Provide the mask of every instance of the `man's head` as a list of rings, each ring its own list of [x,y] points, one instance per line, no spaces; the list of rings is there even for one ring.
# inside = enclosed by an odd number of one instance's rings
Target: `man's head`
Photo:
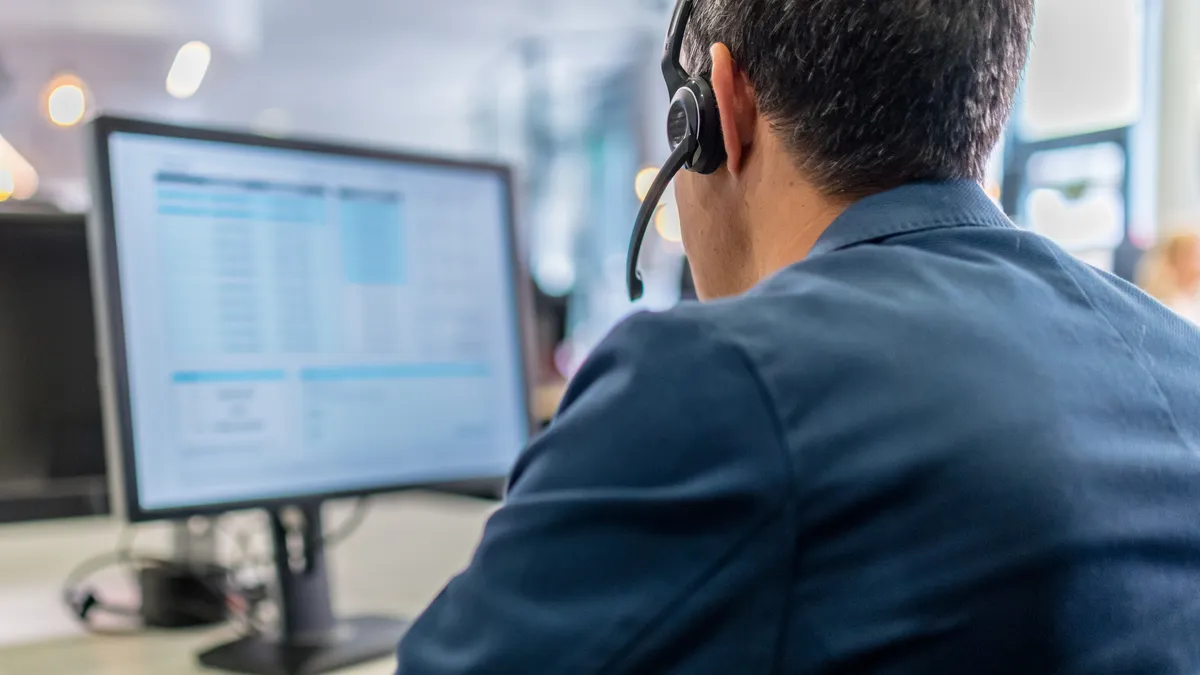
[[[1027,56],[1035,0],[698,0],[686,36],[684,54],[689,71],[710,78],[716,95],[729,162],[710,177],[685,172],[675,181],[687,248],[702,296],[710,297],[743,292],[771,270],[784,249],[800,249],[801,258],[827,224],[851,201],[911,182],[953,179],[981,180],[989,157],[1006,123]]]

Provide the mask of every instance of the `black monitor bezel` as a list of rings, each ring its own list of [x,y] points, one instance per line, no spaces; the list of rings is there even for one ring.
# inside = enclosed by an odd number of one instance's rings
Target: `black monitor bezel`
[[[173,520],[250,509],[270,509],[319,503],[324,501],[414,490],[431,490],[476,497],[501,498],[508,478],[504,474],[446,482],[398,484],[279,497],[159,509],[143,509],[138,493],[123,303],[121,292],[109,147],[110,137],[117,133],[218,142],[237,145],[292,150],[343,157],[360,158],[487,171],[499,175],[506,185],[507,211],[505,233],[513,276],[519,348],[520,394],[527,420],[527,437],[533,437],[536,427],[532,406],[532,303],[530,278],[519,254],[513,172],[508,165],[484,161],[463,160],[318,140],[270,137],[236,131],[184,126],[103,114],[89,123],[89,160],[94,206],[88,226],[99,349],[101,360],[106,434],[108,450],[111,500],[114,511],[130,522]]]

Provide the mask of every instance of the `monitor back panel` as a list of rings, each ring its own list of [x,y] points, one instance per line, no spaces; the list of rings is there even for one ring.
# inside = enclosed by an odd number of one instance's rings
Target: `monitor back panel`
[[[0,214],[0,523],[104,514],[108,512],[107,489],[85,222],[84,216],[39,216]]]

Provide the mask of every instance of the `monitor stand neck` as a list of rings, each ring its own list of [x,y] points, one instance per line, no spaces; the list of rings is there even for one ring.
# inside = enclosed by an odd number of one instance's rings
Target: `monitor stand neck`
[[[294,644],[319,645],[334,639],[337,625],[332,608],[327,572],[320,505],[315,504],[283,510],[272,510],[269,514],[280,603],[280,625],[282,642]]]
[[[388,617],[366,617],[338,620],[333,613],[326,563],[320,503],[270,510],[269,517],[278,587],[279,627],[278,636],[254,634],[199,654],[200,663],[208,667],[252,675],[314,675],[352,666],[366,661],[393,656],[397,645],[408,625],[406,621]],[[378,583],[390,583],[385,578]]]

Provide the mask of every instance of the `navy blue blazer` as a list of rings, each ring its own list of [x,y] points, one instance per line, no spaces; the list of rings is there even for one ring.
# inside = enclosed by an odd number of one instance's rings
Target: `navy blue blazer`
[[[556,420],[518,461],[507,502],[491,517],[473,562],[435,600],[399,646],[400,674],[592,675],[626,673],[742,675],[820,673],[1023,675],[1086,673],[1200,673],[1200,332],[1128,284],[1079,262],[1042,237],[1012,226],[974,183],[915,184],[860,201],[828,228],[811,255],[738,298],[633,317],[614,330],[575,377]]]

